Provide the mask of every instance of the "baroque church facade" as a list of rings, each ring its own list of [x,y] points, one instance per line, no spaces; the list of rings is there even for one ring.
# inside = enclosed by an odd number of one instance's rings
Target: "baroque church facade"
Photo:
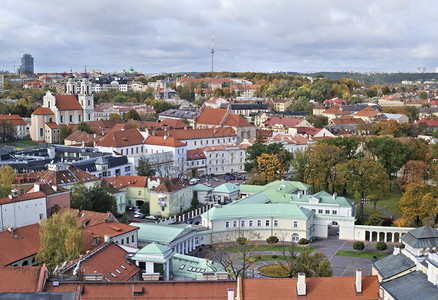
[[[60,143],[60,129],[62,125],[73,125],[94,120],[94,99],[91,90],[91,83],[86,76],[79,82],[75,82],[71,75],[66,84],[66,94],[62,95],[53,95],[49,90],[43,98],[43,105],[35,110],[31,116],[30,136],[32,140],[36,142],[55,143]]]

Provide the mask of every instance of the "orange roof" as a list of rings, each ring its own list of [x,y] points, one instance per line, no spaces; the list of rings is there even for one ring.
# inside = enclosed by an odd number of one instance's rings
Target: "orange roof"
[[[0,200],[0,204],[4,204],[9,203],[23,201],[40,198],[47,196],[42,192],[40,191],[38,192],[30,192],[14,197],[12,197],[12,199],[8,197],[2,198]]]
[[[338,299],[352,300],[353,299],[379,299],[379,286],[377,276],[368,275],[370,276],[362,276],[362,293],[356,293],[355,284],[356,276],[340,277],[314,277],[305,279],[306,287],[306,296],[297,296],[297,278],[286,278],[266,279],[262,278],[252,279],[244,279],[242,284],[243,288],[240,294],[246,299],[256,300],[269,299],[283,300],[300,299],[325,300]]]
[[[86,182],[90,182],[99,180],[99,178],[87,172],[73,166],[74,165],[69,165],[68,170],[62,170],[58,171],[48,170],[37,172],[40,180],[43,182],[46,182],[53,185],[63,184],[66,185],[72,184],[79,181]]]
[[[168,132],[170,136],[180,140],[191,139],[195,139],[215,137],[223,137],[236,136],[234,129],[229,127],[219,127],[217,128],[194,129],[180,130],[182,129],[177,130],[163,131],[156,131],[156,135],[166,135]]]
[[[379,112],[379,111],[375,109],[370,106],[367,106],[367,107],[358,112],[353,115],[356,116],[371,117],[375,117]]]
[[[151,128],[166,128],[166,127],[170,129],[178,129],[178,128],[182,129],[189,125],[187,125],[187,124],[178,119],[164,119],[164,120],[156,122],[152,124]]]
[[[74,264],[70,265],[67,274],[72,274],[77,262],[80,261],[80,268],[83,274],[103,274],[110,282],[127,281],[141,270],[133,263],[129,262],[125,257],[128,253],[116,244],[111,242],[102,247],[97,251],[93,252],[79,260]],[[107,281],[104,277],[102,281]]]
[[[53,122],[49,122],[44,124],[49,127],[51,129],[58,129],[62,126],[60,125],[59,125]]]
[[[23,266],[25,267],[18,266],[0,267],[0,293],[29,293],[42,292],[45,282],[45,278],[48,274],[45,265],[41,266]]]
[[[160,184],[153,190],[154,192],[165,193],[171,193],[179,190],[184,188],[188,186],[183,180],[176,178],[160,177]]]
[[[45,107],[39,107],[31,114],[38,115],[54,115],[53,111],[49,108]]]
[[[351,116],[344,115],[339,118],[336,118],[332,120],[333,124],[337,125],[346,124],[361,124],[365,122],[362,119]]]
[[[225,109],[205,108],[204,108],[198,117],[197,122],[199,124],[221,125],[221,122],[229,110]]]
[[[56,101],[56,105],[59,111],[70,110],[81,110],[83,109],[76,97],[77,96],[71,95],[56,95],[55,97]]]
[[[224,300],[228,299],[228,289],[234,289],[236,295],[237,288],[236,281],[160,281],[138,282],[97,283],[62,282],[59,286],[53,287],[53,281],[47,281],[45,288],[46,291],[59,292],[70,292],[79,287],[83,288],[82,290],[81,299],[85,300],[92,299],[158,299],[162,300],[189,299],[197,299]],[[139,295],[133,295],[133,290],[142,293]]]
[[[224,124],[224,125],[229,126],[235,126],[239,127],[246,126],[253,126],[252,124],[248,122],[245,118],[240,115],[234,114],[230,114],[227,118]]]
[[[106,147],[124,147],[142,144],[144,138],[138,129],[134,128],[135,129],[131,129],[120,131],[112,131],[103,137],[103,139],[97,143],[97,146]]]
[[[241,149],[245,149],[249,147],[251,145],[247,144],[241,144],[237,145],[229,144],[230,145],[225,145],[209,146],[202,148],[200,148],[204,151],[222,151],[228,148],[232,148],[237,147]]]
[[[14,233],[13,235],[7,230],[0,232],[0,266],[4,266],[12,264],[15,262],[28,257],[34,255],[39,251],[40,247],[39,224],[34,224],[14,229]],[[3,279],[0,282],[1,283]]]
[[[187,161],[202,159],[205,159],[206,157],[203,151],[201,151],[203,150],[198,148],[198,149],[187,150]]]
[[[0,115],[0,121],[3,120],[7,121],[12,124],[15,125],[26,125],[26,123],[21,116],[17,115]]]
[[[148,177],[142,176],[128,176],[123,175],[112,178],[106,178],[102,180],[105,181],[109,183],[113,186],[119,189],[121,189],[128,186],[135,187],[147,187],[147,181]],[[151,179],[154,177],[150,177]]]
[[[289,144],[305,145],[309,143],[311,141],[308,139],[303,137],[297,136],[292,136],[284,134],[278,134],[276,135],[271,137],[268,141],[269,142],[286,142]]]
[[[154,145],[172,147],[176,147],[185,146],[186,144],[173,137],[161,136],[149,136],[144,142],[144,144],[150,145]]]
[[[113,215],[111,212],[104,213],[85,210],[78,211],[80,210],[78,209],[66,208],[62,207],[64,208],[60,208],[60,212],[67,211],[71,212],[75,214],[77,219],[77,224],[84,228],[88,226],[91,226],[111,221],[117,221],[117,220]]]
[[[108,234],[111,237],[115,237],[126,233],[132,231],[137,230],[139,227],[132,226],[122,223],[112,221],[110,222],[102,223],[91,226],[89,226],[83,229],[84,232],[88,232],[92,233],[101,237],[103,237]]]
[[[286,128],[291,128],[296,127],[296,126],[304,121],[307,121],[304,119],[295,118],[279,117],[272,117],[263,122],[263,123],[265,126],[270,127],[280,124],[284,126]]]
[[[337,105],[333,105],[335,106],[332,106],[328,109],[321,113],[324,114],[343,115],[345,115],[351,114],[351,112]]]

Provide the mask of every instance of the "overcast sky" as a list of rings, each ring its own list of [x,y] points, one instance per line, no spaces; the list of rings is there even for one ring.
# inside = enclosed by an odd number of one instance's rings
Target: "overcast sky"
[[[54,72],[77,71],[96,69],[109,72],[118,71],[132,67],[145,73],[204,71],[211,71],[211,36],[214,31],[214,71],[260,71],[264,72],[279,71],[360,71],[415,72],[418,67],[426,67],[428,72],[434,72],[438,64],[438,6],[435,0],[284,0],[144,0],[104,0],[78,0],[72,1],[56,0],[2,0],[0,7],[0,70],[14,71],[14,63],[17,67],[24,52],[34,56],[35,72]]]

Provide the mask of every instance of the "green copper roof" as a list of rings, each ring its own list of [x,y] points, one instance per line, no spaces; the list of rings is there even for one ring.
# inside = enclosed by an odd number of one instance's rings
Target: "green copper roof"
[[[239,190],[243,193],[257,193],[266,190],[272,190],[286,194],[290,194],[295,192],[299,190],[306,191],[310,189],[312,185],[310,185],[296,181],[292,181],[278,180],[265,185],[266,186],[248,185],[241,185]]]
[[[299,197],[298,195],[291,195],[290,200],[291,203],[310,204],[312,198],[317,199],[318,206],[319,205],[328,205],[333,206],[346,207],[348,208],[354,206],[355,202],[355,201],[352,200],[344,197],[334,196],[324,191],[311,195],[303,195]]]
[[[168,246],[162,245],[156,243],[152,243],[147,245],[138,251],[132,258],[134,260],[149,261],[162,262],[162,263],[166,261],[170,258],[172,257],[173,253],[172,249]]]
[[[213,192],[216,193],[230,193],[234,192],[239,191],[239,187],[237,185],[229,183],[225,183],[221,185],[215,188],[214,188]]]
[[[192,187],[192,188],[194,192],[203,191],[211,191],[214,189],[203,184],[198,184]]]
[[[152,242],[156,242],[162,244],[169,244],[176,239],[197,230],[193,228],[186,226],[174,226],[164,225],[153,223],[131,223],[130,225],[139,227],[138,235],[138,239],[142,241]]]
[[[243,193],[257,193],[266,189],[266,187],[264,186],[253,185],[241,184],[240,187],[240,192]]]
[[[197,280],[203,280],[203,273],[208,272],[224,272],[223,267],[219,264],[212,261],[208,261],[205,259],[186,255],[175,253],[172,259],[173,271],[174,277],[188,277],[193,278]]]
[[[279,218],[308,219],[313,213],[312,211],[305,208],[301,208],[297,205],[293,204],[263,204],[241,205],[236,204],[234,205],[227,205],[220,207],[214,207],[202,215],[203,218],[214,220],[237,218],[268,218],[272,217]]]

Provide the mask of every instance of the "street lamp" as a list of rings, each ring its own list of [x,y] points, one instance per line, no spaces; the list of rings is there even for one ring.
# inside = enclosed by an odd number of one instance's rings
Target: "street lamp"
[[[363,206],[364,202],[366,204],[370,203],[370,199],[366,198],[361,198],[360,201],[360,210],[361,220],[363,220]]]

